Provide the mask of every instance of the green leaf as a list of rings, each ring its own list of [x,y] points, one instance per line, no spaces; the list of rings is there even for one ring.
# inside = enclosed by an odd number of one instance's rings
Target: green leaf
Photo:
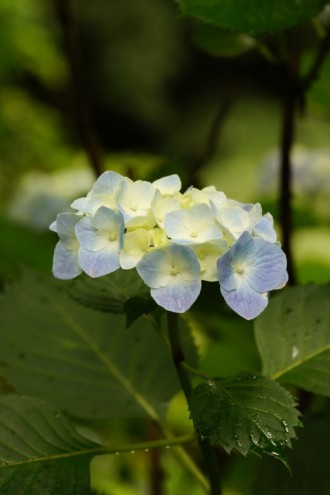
[[[255,47],[257,41],[252,37],[245,34],[229,32],[221,28],[203,23],[198,25],[194,35],[194,42],[203,50],[213,55],[223,57],[231,57],[243,54]]]
[[[125,313],[125,303],[133,297],[147,297],[150,291],[140,278],[135,270],[119,270],[107,276],[96,278],[92,278],[84,274],[73,280],[68,286],[69,293],[76,301],[85,306],[91,308],[101,311],[113,313]]]
[[[98,445],[80,436],[74,429],[67,419],[44,402],[28,397],[12,395],[0,396],[0,488],[1,494],[48,495],[90,495],[89,465],[91,458],[100,450]]]
[[[330,396],[330,310],[329,302],[330,298],[330,286],[311,286],[295,287],[286,289],[272,298],[267,309],[255,322],[255,336],[263,364],[262,374],[287,383],[293,384],[309,391],[323,395]]]
[[[213,23],[222,27],[238,31],[253,33],[260,33],[268,31],[282,30],[300,23],[318,14],[328,2],[325,0],[301,0],[298,2],[295,0],[193,0],[178,0],[179,5],[184,15],[195,16],[207,22]]]
[[[207,383],[203,383],[195,388],[189,400],[189,407],[194,424],[202,436],[209,438],[213,444],[221,444],[228,453],[235,448],[244,455],[251,451],[257,454],[264,452],[278,458],[286,464],[285,447],[291,446],[290,439],[295,437],[294,427],[299,425],[298,412],[295,408],[295,403],[291,395],[277,383],[263,377],[250,374],[241,374],[224,378],[217,378]]]
[[[303,421],[303,427],[299,436],[299,440],[288,454],[289,463],[292,469],[292,476],[289,475],[275,463],[271,463],[267,458],[262,459],[257,467],[258,475],[254,477],[256,482],[253,493],[260,495],[309,495],[313,494],[322,495],[328,495],[330,491],[329,453],[330,437],[330,416],[329,411],[326,413],[318,413],[315,417],[309,418]]]
[[[95,419],[118,417],[130,417],[159,419],[165,412],[168,401],[180,388],[169,351],[164,340],[157,332],[151,319],[141,318],[132,325],[129,332],[125,331],[125,316],[99,312],[84,307],[74,302],[65,292],[65,283],[61,283],[48,276],[27,271],[21,281],[13,285],[2,297],[0,304],[0,359],[3,376],[7,383],[21,393],[36,396],[47,401],[77,417]],[[181,328],[188,355],[196,356],[187,326]]]
[[[87,307],[100,311],[113,313],[126,314],[126,328],[129,328],[141,315],[149,313],[155,309],[157,305],[150,295],[150,290],[143,282],[135,270],[119,270],[109,275],[94,279],[85,275],[83,275],[73,280],[68,286],[68,291],[75,301]]]

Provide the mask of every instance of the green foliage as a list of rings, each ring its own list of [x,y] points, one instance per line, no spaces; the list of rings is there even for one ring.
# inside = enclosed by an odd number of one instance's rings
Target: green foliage
[[[2,494],[49,495],[90,495],[89,463],[98,448],[97,444],[80,436],[64,416],[45,403],[25,396],[5,395],[0,398],[0,490]]]
[[[60,409],[80,418],[96,418],[131,417],[155,419],[164,414],[168,400],[180,389],[169,351],[164,341],[154,328],[154,323],[142,317],[132,325],[129,331],[125,331],[125,317],[96,311],[83,307],[72,300],[63,290],[64,285],[45,275],[26,272],[21,281],[16,283],[3,295],[0,305],[0,359],[3,369],[2,373],[7,382],[19,392],[34,395],[50,402]],[[182,327],[187,353],[192,358],[189,362],[194,362],[195,351],[186,328]]]
[[[23,263],[48,272],[50,267],[53,254],[54,246],[53,236],[48,233],[42,233],[31,230],[23,226],[12,224],[7,220],[0,217],[1,242],[0,245],[0,278],[4,277],[11,274]],[[24,245],[24,250],[21,249]]]
[[[256,339],[263,363],[263,374],[286,383],[290,383],[309,391],[328,396],[330,395],[330,332],[329,321],[330,309],[329,305],[330,291],[330,286],[309,286],[288,288],[277,295],[271,300],[268,309],[255,321],[255,331]]]
[[[229,453],[235,448],[244,455],[251,451],[257,454],[265,452],[277,458],[286,463],[285,447],[291,446],[290,438],[295,438],[294,427],[299,426],[298,412],[295,408],[295,402],[288,392],[276,383],[269,379],[251,374],[242,374],[224,378],[217,378],[207,383],[201,384],[195,388],[190,398],[189,403],[192,418],[195,426],[203,437],[210,438],[213,444],[220,444]]]
[[[70,295],[78,302],[83,305],[99,311],[123,314],[127,315],[126,327],[128,327],[143,314],[147,314],[151,311],[156,308],[156,304],[150,295],[150,291],[140,278],[135,270],[119,270],[109,275],[94,279],[85,275],[78,277],[70,284],[69,291]]]
[[[270,0],[266,1],[262,0],[177,0],[184,15],[194,16],[222,27],[238,31],[253,33],[260,33],[268,31],[282,30],[300,23],[319,13],[328,2],[325,0],[302,0],[298,2],[295,0]]]
[[[239,33],[240,34],[229,32],[221,28],[208,24],[202,23],[198,25],[194,35],[194,42],[202,49],[208,53],[216,56],[229,57],[240,55],[254,48],[256,44],[256,40],[252,37],[248,35]]]
[[[288,459],[293,472],[291,477],[275,463],[270,463],[267,459],[263,459],[258,466],[258,473],[255,477],[256,481],[253,493],[260,495],[308,495],[312,494],[323,495],[328,495],[330,491],[329,455],[330,435],[329,423],[330,419],[329,409],[326,413],[319,413],[314,417],[306,419],[303,423],[304,426],[299,435],[299,440],[295,445],[293,450],[288,452]]]

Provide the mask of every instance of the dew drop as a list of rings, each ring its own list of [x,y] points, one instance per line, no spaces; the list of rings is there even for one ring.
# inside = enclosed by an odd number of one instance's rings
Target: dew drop
[[[299,352],[299,348],[298,350],[297,346],[293,346],[292,349],[292,359],[294,359],[298,356]]]

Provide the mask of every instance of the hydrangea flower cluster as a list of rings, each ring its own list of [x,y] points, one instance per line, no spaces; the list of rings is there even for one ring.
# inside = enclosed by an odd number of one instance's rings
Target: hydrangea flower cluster
[[[272,216],[268,213],[263,216],[260,204],[243,204],[229,198],[212,186],[200,190],[192,186],[182,194],[180,177],[176,175],[167,176],[152,183],[140,180],[134,181],[108,170],[100,176],[86,197],[75,200],[71,206],[76,212],[60,213],[50,227],[60,237],[55,249],[53,264],[53,275],[60,279],[72,279],[83,271],[92,277],[98,277],[111,273],[120,268],[125,270],[135,268],[144,282],[151,289],[151,295],[158,304],[167,310],[179,313],[187,311],[196,300],[201,290],[202,281],[219,282],[221,293],[229,306],[245,319],[253,319],[267,307],[269,290],[282,288],[287,281],[286,258],[276,239]]]

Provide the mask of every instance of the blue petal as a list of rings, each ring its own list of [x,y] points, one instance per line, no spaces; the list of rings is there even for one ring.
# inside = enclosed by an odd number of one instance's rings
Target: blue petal
[[[256,249],[256,258],[255,262],[246,272],[246,278],[253,289],[254,289],[260,292],[266,292],[283,286],[283,282],[286,277],[286,272],[287,262],[285,254],[279,247],[260,238],[255,238],[254,242]]]
[[[256,235],[271,243],[275,243],[276,241],[276,236],[277,238],[276,232],[273,227],[273,224],[271,220],[271,217],[263,216],[258,222],[255,226],[254,230]]]
[[[177,271],[179,277],[185,282],[189,282],[200,279],[200,267],[197,256],[190,247],[172,244],[163,248],[155,249],[146,254],[138,264],[136,268],[143,281],[151,288],[158,288],[167,286],[173,278],[173,269]]]
[[[90,276],[94,278],[102,276],[111,273],[115,271],[120,267],[119,260],[119,252],[117,252],[107,246],[106,247],[98,251],[93,252],[88,250],[81,247],[79,249],[79,263],[82,269]]]
[[[197,280],[190,282],[178,283],[155,289],[151,289],[151,295],[157,303],[159,305],[169,311],[177,313],[182,313],[188,310],[196,300],[201,290],[201,280]]]
[[[82,271],[78,263],[78,250],[75,251],[66,249],[62,242],[60,240],[55,247],[53,262],[53,266],[52,271],[54,276],[59,279],[64,280],[68,280],[74,278],[79,275]]]
[[[245,319],[250,320],[256,317],[266,308],[268,301],[267,293],[261,293],[252,289],[247,281],[242,280],[239,286],[236,290],[228,291],[222,287],[220,287],[221,292],[226,302],[234,311]]]
[[[232,266],[233,256],[233,251],[231,247],[227,252],[220,256],[217,262],[218,275],[220,283],[220,285],[229,291],[236,289],[238,284],[236,275],[234,270]]]

